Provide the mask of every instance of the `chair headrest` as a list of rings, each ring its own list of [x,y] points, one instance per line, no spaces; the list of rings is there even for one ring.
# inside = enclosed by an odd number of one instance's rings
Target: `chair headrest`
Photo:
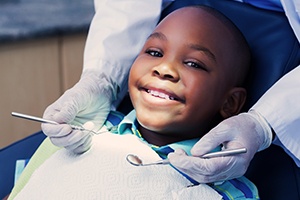
[[[263,94],[269,88],[282,76],[300,64],[300,45],[290,26],[288,21],[284,13],[280,12],[264,10],[247,4],[229,0],[177,0],[166,8],[162,14],[162,18],[174,10],[185,6],[194,5],[206,5],[215,8],[231,19],[244,35],[250,46],[253,59],[253,64],[248,79],[246,87],[248,92],[248,98],[244,109],[249,109]]]

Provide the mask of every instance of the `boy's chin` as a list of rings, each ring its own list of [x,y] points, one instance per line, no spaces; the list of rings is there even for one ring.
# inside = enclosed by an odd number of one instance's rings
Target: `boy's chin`
[[[173,125],[174,125],[175,116],[165,111],[156,111],[152,110],[152,112],[150,112],[147,110],[141,110],[140,113],[137,109],[136,114],[136,116],[139,123],[145,127],[152,128],[150,129],[157,130],[164,129],[165,127],[169,127]]]

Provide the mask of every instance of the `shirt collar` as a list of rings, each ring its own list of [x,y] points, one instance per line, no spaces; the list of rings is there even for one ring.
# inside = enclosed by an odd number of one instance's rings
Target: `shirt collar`
[[[199,138],[194,138],[196,139],[185,140],[159,147],[151,144],[149,144],[155,152],[156,151],[161,157],[166,158],[167,154],[173,151],[178,148],[180,148],[184,150],[188,155],[192,155],[190,153],[191,148],[195,145],[198,140],[199,142]],[[124,117],[124,119],[119,123],[117,134],[122,134],[120,135],[127,134],[133,134],[135,135],[144,141],[145,141],[142,137],[137,128],[138,127],[138,123],[136,118],[136,114],[135,110],[134,110]]]

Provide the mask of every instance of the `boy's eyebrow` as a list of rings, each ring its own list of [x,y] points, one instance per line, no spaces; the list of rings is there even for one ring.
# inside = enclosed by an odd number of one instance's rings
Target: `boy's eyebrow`
[[[197,44],[189,44],[188,47],[192,49],[196,49],[195,50],[204,52],[205,54],[215,62],[216,62],[216,58],[214,54],[207,48]],[[167,41],[167,38],[163,33],[159,32],[155,32],[151,34],[148,38],[148,39],[151,38],[157,38],[162,40]]]
[[[195,49],[195,50],[204,52],[209,57],[215,62],[216,62],[216,58],[214,54],[207,48],[197,44],[189,44],[188,46],[193,49]]]
[[[155,32],[151,34],[148,38],[148,39],[151,38],[157,38],[163,40],[165,40],[166,42],[167,38],[166,37],[163,33],[159,32]]]

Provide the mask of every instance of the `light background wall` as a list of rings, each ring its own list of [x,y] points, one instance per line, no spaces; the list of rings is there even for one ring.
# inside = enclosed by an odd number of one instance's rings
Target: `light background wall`
[[[82,69],[84,47],[86,38],[86,33],[81,34],[35,39],[10,43],[0,44],[0,92],[1,96],[0,103],[0,148],[4,147],[31,134],[40,130],[40,123],[39,123],[10,116],[13,111],[42,117],[45,108],[57,99],[66,90],[71,87],[79,80]]]

